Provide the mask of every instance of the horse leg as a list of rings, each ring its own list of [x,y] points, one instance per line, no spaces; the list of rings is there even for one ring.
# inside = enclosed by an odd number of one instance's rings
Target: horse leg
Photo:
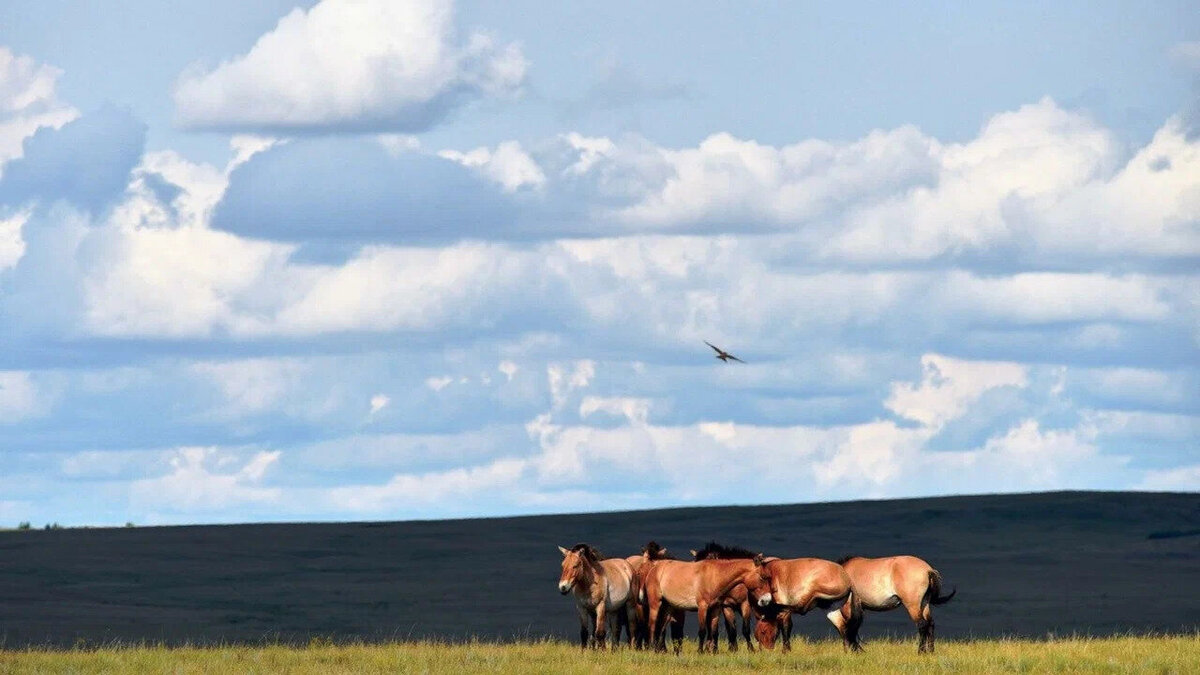
[[[752,631],[751,606],[748,599],[741,604],[742,631],[748,650],[753,653],[754,649],[751,638]]]
[[[674,652],[677,656],[681,653],[683,644],[686,613],[682,610],[674,610],[672,613],[671,632],[674,645]]]
[[[791,651],[791,642],[792,620],[791,611],[785,613],[781,619],[779,628],[783,639],[783,643],[782,652],[786,653]]]
[[[590,628],[590,614],[589,610],[581,606],[577,606],[580,622],[580,643],[581,649],[587,649],[591,633]]]
[[[910,618],[916,626],[918,630],[919,639],[918,646],[918,653],[925,653],[927,648],[930,620],[927,621],[925,617],[927,607],[923,607],[920,603],[905,602],[904,606]]]
[[[648,621],[648,614],[646,605],[643,601],[638,601],[632,606],[632,610],[635,621],[635,647],[638,649],[644,649],[650,646],[650,635]]]
[[[626,604],[623,612],[627,635],[629,648],[633,649],[637,647],[637,638],[635,633],[639,631],[638,625],[637,602],[631,601]]]
[[[861,604],[856,596],[852,594],[846,598],[841,606],[828,612],[826,616],[835,627],[842,638],[844,649],[848,651],[861,651],[861,646],[857,644],[857,626],[853,625],[855,618],[855,608],[857,607],[858,618],[861,619]]]
[[[698,631],[698,644],[699,642],[698,652],[703,654],[706,649],[708,641],[710,620],[709,613],[710,608],[708,604],[701,599],[697,604],[697,616],[700,625]]]
[[[847,603],[842,606],[841,613],[845,627],[844,639],[848,644],[851,651],[858,652],[863,650],[859,637],[859,631],[863,622],[864,614],[861,600],[857,594],[853,594]]]
[[[648,610],[648,622],[649,636],[655,651],[666,651],[662,636],[664,625],[660,625],[659,620],[661,612],[660,603],[656,602],[654,604],[650,604]]]
[[[607,610],[605,602],[602,600],[597,606],[595,610],[595,640],[594,647],[602,650],[606,648],[607,626]]]
[[[725,625],[729,651],[734,652],[738,651],[738,641],[736,627],[736,616],[732,608],[724,605],[722,605],[721,611]]]
[[[918,625],[919,630],[923,632],[922,638],[925,643],[926,652],[930,653],[934,653],[934,620],[932,614],[931,607],[927,604],[922,610],[921,621]]]

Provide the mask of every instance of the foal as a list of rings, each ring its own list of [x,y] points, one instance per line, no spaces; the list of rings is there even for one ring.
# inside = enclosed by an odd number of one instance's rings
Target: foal
[[[957,593],[955,588],[947,596],[940,596],[941,574],[923,560],[912,556],[897,556],[882,558],[847,557],[840,562],[851,578],[855,594],[860,599],[864,609],[875,611],[887,611],[903,605],[912,621],[917,625],[919,636],[918,653],[934,652],[934,624],[931,606],[945,604]],[[852,642],[858,645],[858,631],[862,622],[861,615],[857,621],[844,609],[838,618]]]
[[[653,563],[646,574],[644,590],[648,606],[651,635],[657,648],[666,649],[661,640],[661,632],[665,623],[658,619],[666,607],[674,614],[686,610],[697,611],[700,624],[700,638],[699,651],[716,650],[716,621],[721,599],[737,584],[744,584],[753,600],[764,607],[771,602],[771,594],[767,580],[761,576],[762,558],[760,554],[756,559],[706,560],[691,562],[672,560],[658,560]],[[681,642],[676,642],[676,654],[681,649]]]
[[[618,558],[601,560],[599,552],[588,544],[577,544],[570,549],[558,547],[563,556],[562,569],[558,589],[564,595],[573,591],[581,625],[580,634],[581,648],[591,645],[601,648],[605,646],[609,619],[614,623],[614,648],[620,640],[621,625],[625,626],[630,646],[633,646],[633,627],[636,621],[636,605],[637,589],[633,569],[626,560]]]

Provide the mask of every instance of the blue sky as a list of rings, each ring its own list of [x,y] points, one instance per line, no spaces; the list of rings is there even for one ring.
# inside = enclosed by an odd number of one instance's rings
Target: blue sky
[[[1200,18],[1185,2],[928,5],[901,9],[890,3],[801,4],[378,2],[327,1],[293,6],[293,2],[127,3],[5,3],[0,19],[0,523],[98,524],[422,518],[1061,489],[1200,490]],[[703,339],[729,348],[747,364],[716,362]]]

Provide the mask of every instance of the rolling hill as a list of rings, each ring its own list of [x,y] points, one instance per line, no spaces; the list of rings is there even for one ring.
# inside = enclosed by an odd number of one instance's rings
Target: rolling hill
[[[418,638],[509,640],[550,636],[573,639],[578,630],[572,601],[555,592],[561,556],[555,547],[587,540],[611,556],[634,554],[646,540],[655,539],[680,555],[712,538],[785,557],[914,554],[928,559],[959,592],[953,602],[937,609],[938,637],[1028,636],[1200,630],[1200,494],[1059,492],[770,506],[685,508],[632,512],[435,521],[72,529],[0,532],[0,647],[141,641],[202,644],[216,642],[307,642],[312,636],[365,641]],[[905,617],[897,612],[867,615],[865,640],[889,633],[915,636]],[[816,614],[797,620],[797,631],[817,637],[833,634],[823,616]]]

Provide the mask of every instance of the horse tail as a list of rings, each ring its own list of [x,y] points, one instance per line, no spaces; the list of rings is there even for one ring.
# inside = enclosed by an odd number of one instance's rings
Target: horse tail
[[[929,584],[926,597],[931,605],[941,605],[950,601],[955,595],[957,591],[956,587],[952,588],[951,592],[945,596],[940,596],[942,579],[940,573],[936,570],[931,569],[929,572]]]

